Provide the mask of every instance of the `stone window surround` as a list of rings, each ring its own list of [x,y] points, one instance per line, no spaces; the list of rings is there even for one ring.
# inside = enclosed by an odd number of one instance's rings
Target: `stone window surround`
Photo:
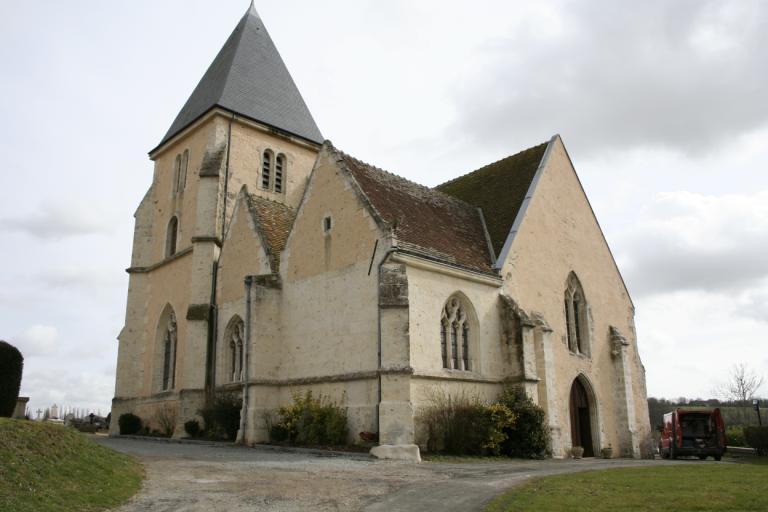
[[[268,148],[261,152],[261,156],[259,180],[259,189],[281,195],[286,194],[287,174],[287,156],[283,153],[278,153]],[[278,181],[278,173],[279,175],[279,184]]]
[[[225,332],[225,342],[224,346],[227,351],[227,369],[226,374],[229,378],[228,382],[242,382],[244,374],[244,368],[243,364],[244,352],[243,348],[244,340],[244,322],[236,314],[230,321]]]
[[[564,296],[564,304],[565,330],[564,341],[571,354],[587,358],[591,358],[591,318],[590,309],[582,286],[575,273],[571,272],[567,278]]]
[[[178,341],[178,329],[176,317],[174,310],[168,304],[165,309],[170,311],[166,315],[165,310],[161,317],[160,323],[158,327],[157,344],[157,352],[156,363],[158,367],[155,372],[156,380],[156,384],[155,388],[160,392],[172,391],[175,387],[176,360]]]
[[[168,258],[173,257],[178,251],[179,220],[177,215],[173,215],[169,221],[166,234],[166,244],[165,257]]]
[[[477,331],[471,320],[469,312],[471,311],[468,300],[454,293],[446,302],[441,311],[440,326],[440,338],[441,362],[443,370],[467,372],[475,371],[475,360],[470,357],[472,353],[472,337]]]
[[[182,153],[177,154],[174,161],[174,168],[172,186],[172,196],[182,194],[186,186],[187,177],[189,160],[189,149],[185,149]]]

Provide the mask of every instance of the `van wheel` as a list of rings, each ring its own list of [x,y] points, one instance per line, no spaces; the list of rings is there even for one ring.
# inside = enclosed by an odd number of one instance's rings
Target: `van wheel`
[[[721,461],[722,456],[721,455],[718,455],[714,456],[715,461]]]
[[[706,460],[707,456],[705,455],[700,455],[697,457],[701,460]]]

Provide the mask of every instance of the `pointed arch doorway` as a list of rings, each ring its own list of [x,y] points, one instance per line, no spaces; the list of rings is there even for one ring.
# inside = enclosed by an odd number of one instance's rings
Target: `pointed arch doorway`
[[[578,376],[573,382],[570,394],[570,417],[572,446],[582,446],[584,450],[583,456],[588,457],[594,457],[594,450],[592,426],[592,420],[594,404],[590,399],[589,394],[586,388]]]

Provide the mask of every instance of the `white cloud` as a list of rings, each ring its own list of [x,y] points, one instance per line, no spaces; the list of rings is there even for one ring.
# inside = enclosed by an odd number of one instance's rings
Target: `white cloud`
[[[44,356],[53,353],[57,348],[57,343],[59,335],[57,328],[52,326],[40,325],[33,325],[17,336],[10,342],[16,346],[21,352],[24,357]]]

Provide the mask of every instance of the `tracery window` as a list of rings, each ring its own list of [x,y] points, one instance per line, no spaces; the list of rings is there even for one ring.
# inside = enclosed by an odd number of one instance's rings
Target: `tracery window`
[[[163,366],[162,367],[162,390],[169,390],[175,388],[175,372],[176,360],[177,338],[177,327],[175,313],[171,311],[162,333]]]
[[[442,363],[443,368],[468,371],[473,369],[472,364],[470,336],[472,329],[469,319],[468,307],[460,297],[454,295],[446,303],[442,311],[440,323],[440,336]]]
[[[590,350],[589,343],[589,316],[588,307],[581,284],[575,273],[571,272],[567,281],[564,301],[566,332],[566,338],[568,347],[571,352],[589,355]]]
[[[238,382],[243,380],[244,374],[244,324],[242,320],[236,316],[230,321],[225,333],[225,345],[228,351],[228,365],[227,372],[230,382]]]

